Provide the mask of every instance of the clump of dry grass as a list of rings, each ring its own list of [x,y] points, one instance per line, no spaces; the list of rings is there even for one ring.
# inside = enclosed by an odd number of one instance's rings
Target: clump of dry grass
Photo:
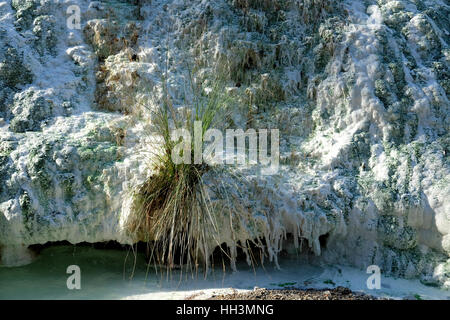
[[[194,142],[192,141],[191,164],[175,164],[172,160],[172,152],[177,142],[171,140],[172,129],[183,128],[189,130],[193,138],[194,121],[202,121],[202,135],[213,125],[217,123],[219,113],[223,113],[226,102],[220,82],[216,83],[209,94],[204,94],[203,89],[197,89],[192,85],[194,101],[190,101],[191,109],[178,117],[168,94],[166,82],[164,80],[164,97],[163,102],[153,115],[152,120],[157,132],[162,138],[162,151],[157,156],[154,173],[142,185],[138,187],[134,197],[134,206],[135,218],[128,228],[139,240],[148,242],[150,263],[163,266],[170,270],[180,264],[193,271],[203,264],[208,269],[208,243],[217,231],[217,227],[212,215],[210,201],[203,187],[202,177],[211,167],[205,164],[194,164]]]

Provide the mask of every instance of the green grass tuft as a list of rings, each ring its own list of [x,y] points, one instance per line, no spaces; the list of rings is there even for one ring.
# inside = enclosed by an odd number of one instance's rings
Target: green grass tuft
[[[176,266],[184,265],[192,270],[203,264],[208,268],[209,241],[217,232],[217,226],[211,213],[211,202],[204,190],[202,177],[211,167],[205,164],[194,164],[194,147],[191,145],[191,164],[175,164],[172,160],[172,155],[176,142],[171,140],[171,130],[183,128],[189,130],[194,138],[194,121],[202,121],[202,134],[217,123],[218,115],[223,113],[226,103],[226,99],[223,95],[224,91],[219,81],[215,84],[209,94],[205,94],[202,88],[195,88],[190,79],[194,98],[190,103],[191,107],[182,114],[177,114],[167,90],[166,82],[164,82],[164,100],[160,107],[152,115],[152,121],[157,132],[162,138],[161,150],[157,154],[154,172],[136,191],[134,197],[134,206],[135,218],[129,225],[129,231],[140,240],[148,242],[150,262],[164,266],[170,270]]]

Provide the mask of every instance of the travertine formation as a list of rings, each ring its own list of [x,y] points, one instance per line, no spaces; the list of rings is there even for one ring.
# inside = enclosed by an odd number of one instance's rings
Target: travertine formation
[[[363,268],[376,263],[384,272],[404,277],[420,277],[426,283],[450,286],[450,189],[449,185],[450,4],[448,0],[227,0],[209,1],[191,0],[106,1],[0,0],[0,235],[1,257],[4,264],[15,265],[31,261],[28,245],[63,240],[74,243],[113,240],[123,243],[136,241],[124,227],[133,214],[131,204],[133,191],[151,172],[151,157],[157,146],[150,113],[162,100],[164,77],[175,106],[181,111],[189,100],[186,78],[189,72],[206,89],[218,76],[226,81],[230,112],[222,122],[223,128],[280,129],[280,171],[270,176],[260,175],[257,167],[224,167],[219,175],[206,174],[204,180],[212,196],[219,230],[212,236],[208,256],[218,244],[226,243],[234,260],[238,246],[253,240],[263,246],[268,258],[276,263],[279,251],[302,248],[315,254],[318,261],[346,263]],[[81,14],[81,29],[69,29],[67,22],[69,5],[79,6]],[[229,199],[214,198],[214,190],[219,184],[228,190]]]

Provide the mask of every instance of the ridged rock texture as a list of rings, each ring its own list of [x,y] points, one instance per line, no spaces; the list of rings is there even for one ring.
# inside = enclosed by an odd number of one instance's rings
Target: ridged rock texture
[[[256,167],[228,169],[218,175],[206,174],[204,179],[212,194],[221,181],[231,181],[228,192],[234,204],[232,214],[228,203],[217,198],[214,215],[221,225],[205,254],[209,255],[218,243],[226,243],[234,265],[238,245],[251,240],[263,245],[267,257],[276,264],[281,250],[312,252],[319,263],[342,263],[364,268],[373,264],[379,265],[383,273],[409,278],[418,276],[425,283],[450,287],[450,165],[449,161],[450,27],[450,2],[446,0],[227,0],[207,1],[193,0],[23,1],[0,1],[0,240],[2,264],[13,265],[27,263],[32,259],[28,245],[65,240],[73,243],[115,240],[126,245],[136,240],[124,228],[133,213],[131,204],[135,188],[151,174],[149,159],[158,139],[152,133],[151,109],[162,103],[164,74],[175,105],[181,111],[186,100],[186,75],[189,70],[197,82],[209,85],[218,74],[225,80],[232,110],[223,124],[225,128],[280,129],[280,170],[274,175],[260,175]],[[76,4],[81,10],[81,29],[69,29],[67,7]]]

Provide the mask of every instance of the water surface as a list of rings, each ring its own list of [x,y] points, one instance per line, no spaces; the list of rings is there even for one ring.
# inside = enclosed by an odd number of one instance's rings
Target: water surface
[[[202,273],[195,276],[175,270],[170,278],[163,277],[152,268],[148,269],[142,254],[134,255],[129,251],[114,249],[97,249],[85,247],[63,245],[44,249],[36,260],[27,266],[11,268],[0,267],[0,299],[174,299],[185,298],[195,293],[230,288],[248,290],[257,287],[273,288],[296,287],[300,288],[311,287],[317,288],[334,287],[339,285],[348,287],[356,291],[362,291],[373,295],[398,298],[449,299],[450,292],[436,288],[425,286],[417,280],[396,279],[391,277],[382,277],[380,290],[368,290],[366,283],[368,276],[363,270],[342,266],[314,266],[296,258],[284,259],[280,261],[281,270],[277,270],[274,265],[268,263],[263,267],[252,268],[242,263],[238,264],[238,273],[216,267],[205,280]],[[69,276],[66,272],[69,265],[78,265],[81,270],[81,290],[69,290],[66,283]]]

